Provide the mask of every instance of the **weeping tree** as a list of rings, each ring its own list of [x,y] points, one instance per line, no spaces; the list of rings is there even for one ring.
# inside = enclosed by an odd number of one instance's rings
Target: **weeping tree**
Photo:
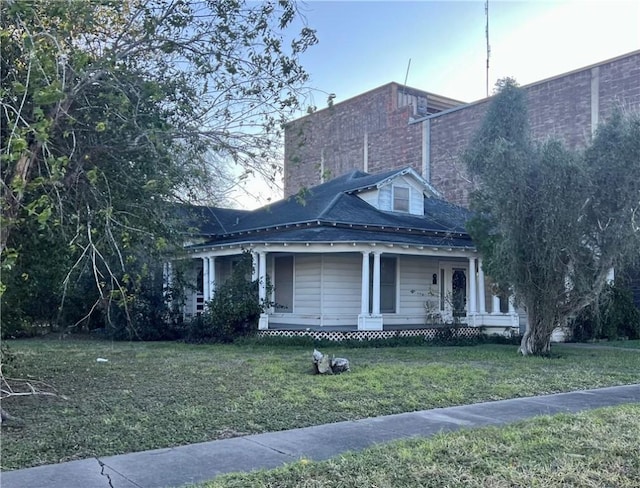
[[[171,205],[185,200],[219,204],[226,190],[249,172],[274,180],[280,168],[281,124],[296,110],[308,77],[299,61],[299,55],[316,42],[314,31],[303,24],[294,1],[251,2],[228,0],[193,2],[185,0],[41,0],[2,1],[0,18],[2,99],[0,103],[1,163],[0,247],[4,291],[9,286],[33,291],[30,296],[37,296],[37,271],[33,261],[48,262],[51,242],[55,242],[56,260],[45,280],[48,292],[61,298],[79,286],[85,313],[108,310],[112,303],[124,306],[133,299],[134,284],[145,267],[138,256],[149,255],[152,261],[180,244],[180,223],[171,219]]]
[[[465,156],[467,166],[477,185],[471,201],[475,216],[467,226],[483,257],[484,268],[498,286],[513,293],[527,311],[528,323],[519,351],[524,355],[539,355],[549,353],[552,332],[559,326],[567,325],[573,316],[597,300],[605,287],[612,269],[627,266],[640,256],[640,178],[634,176],[640,174],[640,115],[618,111],[602,124],[586,150],[569,150],[558,140],[536,141],[532,139],[527,120],[526,94],[511,78],[500,81],[483,123]]]

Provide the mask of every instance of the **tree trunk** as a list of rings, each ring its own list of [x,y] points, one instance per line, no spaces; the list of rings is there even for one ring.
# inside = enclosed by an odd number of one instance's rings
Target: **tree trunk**
[[[538,314],[535,307],[527,307],[528,319],[527,327],[518,350],[523,356],[532,355],[546,355],[550,353],[551,347],[551,336],[555,327],[556,322],[555,317],[546,316],[549,314]]]
[[[526,331],[523,337],[518,351],[524,356],[531,355],[545,355],[550,353],[551,345],[551,333],[546,334],[546,337],[541,336],[541,334],[535,332],[528,326]]]

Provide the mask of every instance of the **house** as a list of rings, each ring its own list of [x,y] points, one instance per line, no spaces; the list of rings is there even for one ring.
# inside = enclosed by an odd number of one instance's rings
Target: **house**
[[[476,330],[504,333],[518,330],[519,318],[508,298],[491,297],[482,270],[481,259],[463,225],[470,215],[467,210],[444,201],[436,190],[410,167],[377,174],[354,171],[290,197],[253,211],[199,207],[199,240],[186,246],[198,285],[185,305],[185,315],[193,315],[202,311],[220,283],[229,276],[234,264],[244,252],[251,252],[254,265],[254,279],[259,279],[259,297],[262,302],[277,304],[260,316],[258,327],[264,333],[349,333],[378,332],[361,337],[384,337],[384,333],[416,335],[421,330],[448,323],[460,323]]]

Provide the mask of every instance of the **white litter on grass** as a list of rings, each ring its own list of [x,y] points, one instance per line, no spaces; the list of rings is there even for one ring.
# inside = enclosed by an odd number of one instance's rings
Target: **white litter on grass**
[[[100,362],[108,362],[108,359],[102,358],[97,358],[97,360],[95,361]]]

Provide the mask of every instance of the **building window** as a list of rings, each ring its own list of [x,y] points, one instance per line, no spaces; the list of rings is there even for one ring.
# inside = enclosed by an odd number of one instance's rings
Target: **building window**
[[[293,256],[282,256],[274,258],[274,299],[276,312],[281,313],[293,313],[294,271],[294,260]]]
[[[409,212],[410,189],[406,187],[393,186],[393,210],[399,212]]]
[[[380,262],[380,313],[396,313],[396,294],[397,292],[396,281],[397,257],[381,257]],[[373,262],[370,262],[370,298],[369,300],[370,308],[369,312],[372,313],[373,303]]]

